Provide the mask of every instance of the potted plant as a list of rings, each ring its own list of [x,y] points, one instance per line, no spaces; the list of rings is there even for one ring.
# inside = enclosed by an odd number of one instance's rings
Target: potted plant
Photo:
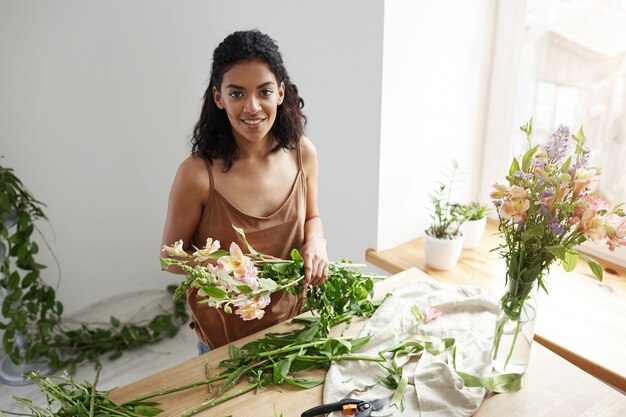
[[[466,249],[474,248],[479,246],[486,227],[487,214],[489,210],[489,206],[483,204],[478,201],[474,201],[467,204],[459,204],[457,207],[457,213],[464,221],[460,228],[463,235],[463,248]]]
[[[448,183],[440,182],[434,193],[429,195],[431,201],[433,206],[430,216],[432,220],[431,224],[425,231],[424,243],[426,264],[433,269],[446,270],[453,268],[456,264],[460,256],[463,246],[463,234],[459,227],[465,220],[458,215],[458,204],[451,202],[451,193],[455,175],[458,167],[458,163],[455,159],[452,163],[452,170],[448,177]]]
[[[31,236],[35,228],[35,220],[46,218],[42,210],[43,204],[34,198],[11,169],[0,166],[0,288],[2,297],[0,323],[0,329],[4,331],[2,341],[4,350],[7,355],[0,363],[0,379],[7,384],[19,385],[31,382],[22,377],[22,373],[36,369],[43,371],[48,369],[44,358],[48,356],[53,339],[50,331],[58,323],[62,306],[55,301],[54,289],[46,285],[40,278],[40,271],[45,267],[36,262],[34,256],[38,251],[38,247]]]

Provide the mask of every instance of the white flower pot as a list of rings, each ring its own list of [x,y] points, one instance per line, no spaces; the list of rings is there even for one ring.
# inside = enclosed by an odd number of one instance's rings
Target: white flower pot
[[[454,268],[460,256],[463,246],[463,237],[462,235],[454,239],[445,239],[435,238],[425,233],[424,240],[425,254],[426,264],[433,269],[444,270],[448,270]]]
[[[479,246],[481,242],[486,226],[486,222],[487,218],[483,217],[482,219],[468,221],[462,224],[460,228],[464,236],[463,241],[463,248],[475,248]]]

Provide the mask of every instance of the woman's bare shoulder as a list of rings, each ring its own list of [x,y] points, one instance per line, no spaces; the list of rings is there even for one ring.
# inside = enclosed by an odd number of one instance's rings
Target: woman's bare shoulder
[[[207,163],[202,157],[192,154],[187,157],[179,166],[176,176],[176,182],[181,186],[185,188],[197,189],[198,188],[207,189],[210,181]]]
[[[306,172],[311,172],[311,169],[315,169],[317,165],[317,150],[315,146],[311,140],[307,136],[302,136],[300,142],[300,147],[302,158],[303,165]]]

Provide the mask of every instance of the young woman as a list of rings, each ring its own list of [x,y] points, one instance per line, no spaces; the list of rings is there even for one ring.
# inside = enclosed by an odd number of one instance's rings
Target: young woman
[[[315,147],[302,133],[307,119],[302,112],[303,100],[299,97],[297,88],[290,80],[277,45],[269,36],[255,30],[236,32],[226,37],[214,51],[210,81],[204,97],[200,118],[193,131],[191,155],[181,163],[172,186],[162,243],[169,246],[181,238],[187,246],[185,250],[192,250],[191,244],[202,248],[208,237],[221,241],[222,248],[227,249],[234,241],[245,251],[245,247],[231,225],[243,228],[251,245],[261,253],[285,259],[293,248],[300,250],[305,263],[305,280],[308,285],[320,285],[327,276],[328,264],[323,229],[317,206],[317,159]],[[300,312],[303,299],[283,292],[274,294],[263,319],[242,322],[239,316],[200,304],[196,291],[189,291],[188,302],[192,315],[190,326],[198,332],[200,352],[218,347],[294,316]]]

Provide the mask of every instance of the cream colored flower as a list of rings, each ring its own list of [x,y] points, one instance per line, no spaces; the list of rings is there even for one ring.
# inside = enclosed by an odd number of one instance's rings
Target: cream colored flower
[[[173,257],[182,257],[187,258],[190,256],[183,249],[183,243],[182,239],[174,243],[172,247],[163,244],[162,251]]]
[[[220,241],[213,241],[212,238],[208,238],[206,242],[205,247],[194,252],[193,255],[196,259],[197,262],[202,262],[208,260],[210,254],[220,249]]]
[[[530,208],[530,203],[528,199],[523,199],[519,200],[514,200],[506,201],[498,208],[498,212],[503,219],[512,219],[515,223],[526,219],[525,213]]]
[[[498,184],[500,183],[494,183],[492,187],[493,189],[490,194],[491,198],[494,199],[500,199],[504,198],[507,194],[509,189],[506,185]]]

